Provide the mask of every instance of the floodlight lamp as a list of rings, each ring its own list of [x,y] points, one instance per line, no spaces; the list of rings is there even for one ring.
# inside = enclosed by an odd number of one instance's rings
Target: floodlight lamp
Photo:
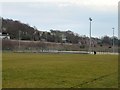
[[[92,18],[89,18],[90,21],[92,21]]]

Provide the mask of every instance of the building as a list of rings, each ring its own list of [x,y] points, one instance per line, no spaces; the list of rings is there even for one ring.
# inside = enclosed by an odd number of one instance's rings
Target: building
[[[62,36],[62,40],[65,44],[67,40],[65,35],[63,33]]]
[[[10,37],[8,33],[1,33],[0,31],[0,39],[10,39]]]

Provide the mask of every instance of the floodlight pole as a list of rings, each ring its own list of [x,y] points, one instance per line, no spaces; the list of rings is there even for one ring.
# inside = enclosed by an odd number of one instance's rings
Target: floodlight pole
[[[113,30],[113,54],[114,52],[114,29],[116,28],[112,28]]]
[[[89,35],[90,39],[89,48],[90,55],[91,53],[91,26],[92,18],[89,18],[90,22],[90,33],[89,31],[90,37]]]

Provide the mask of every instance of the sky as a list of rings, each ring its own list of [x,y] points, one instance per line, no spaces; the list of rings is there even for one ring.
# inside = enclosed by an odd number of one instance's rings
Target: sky
[[[112,29],[114,26],[115,30],[115,36],[118,36],[118,1],[120,0],[31,0],[27,1],[23,0],[1,0],[0,3],[0,16],[4,18],[10,18],[8,19],[18,20],[23,23],[29,24],[31,26],[35,26],[38,30],[43,31],[48,31],[51,29],[65,31],[70,30],[80,35],[84,35],[89,36],[89,32],[90,24],[89,17],[91,17],[93,19],[92,24],[92,36],[95,37],[101,37],[107,35],[107,36],[111,36],[113,35],[113,31]]]

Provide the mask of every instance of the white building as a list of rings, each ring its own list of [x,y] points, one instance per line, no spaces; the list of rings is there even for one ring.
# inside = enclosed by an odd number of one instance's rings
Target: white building
[[[10,37],[8,33],[2,34],[0,31],[0,39],[10,39]]]
[[[63,33],[62,36],[62,41],[66,43],[66,39],[67,40],[65,35]]]

